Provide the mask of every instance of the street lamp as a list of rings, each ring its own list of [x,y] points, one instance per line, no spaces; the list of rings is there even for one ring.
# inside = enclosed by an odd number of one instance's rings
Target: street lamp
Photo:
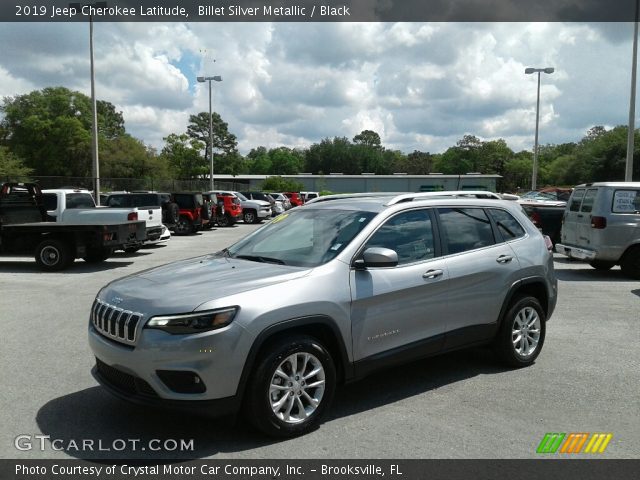
[[[534,156],[531,187],[531,190],[536,190],[537,184],[538,156],[538,141],[539,119],[540,90],[540,73],[552,74],[554,72],[554,68],[550,67],[544,68],[534,68],[530,67],[525,69],[525,74],[531,74],[536,73],[538,74],[537,91],[536,118],[535,138],[534,149]]]
[[[222,76],[212,76],[208,77],[200,76],[196,80],[201,83],[208,81],[209,85],[209,144],[210,166],[210,190],[213,191],[214,189],[214,170],[213,147],[213,140],[212,117],[212,92],[211,81],[222,82]]]
[[[89,15],[90,35],[90,63],[92,112],[92,170],[94,197],[97,205],[100,201],[100,183],[99,164],[98,141],[97,106],[95,91],[94,53],[93,46],[93,27],[92,14]],[[98,2],[90,4],[70,3],[69,7],[74,8],[79,12],[83,6],[89,6],[103,9],[107,8],[107,2]]]

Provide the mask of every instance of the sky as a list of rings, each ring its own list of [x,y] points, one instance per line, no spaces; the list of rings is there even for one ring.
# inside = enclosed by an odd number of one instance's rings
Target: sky
[[[208,85],[196,82],[197,75],[222,75],[223,82],[213,82],[213,110],[221,115],[238,139],[239,152],[245,154],[256,146],[305,148],[328,137],[353,137],[364,129],[377,131],[385,147],[409,153],[415,150],[440,154],[468,133],[485,140],[504,139],[514,151],[533,150],[535,123],[537,76],[523,74],[526,67],[555,67],[553,75],[542,74],[540,100],[540,144],[578,142],[594,124],[609,127],[628,123],[631,74],[633,25],[629,23],[305,23],[98,23],[94,24],[96,98],[113,103],[123,114],[127,132],[161,151],[166,135],[186,132],[189,115],[208,111]],[[90,95],[89,28],[87,23],[0,23],[0,97],[19,95],[50,86],[62,86]]]

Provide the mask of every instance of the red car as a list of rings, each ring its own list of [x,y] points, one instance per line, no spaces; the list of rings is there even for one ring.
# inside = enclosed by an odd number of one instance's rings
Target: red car
[[[173,201],[178,205],[179,211],[179,218],[174,228],[174,232],[178,235],[184,235],[196,232],[209,222],[209,212],[203,212],[204,199],[201,193],[186,192],[172,193]]]
[[[221,210],[216,213],[215,220],[220,227],[232,226],[239,220],[242,218],[242,207],[239,198],[233,194],[220,192],[207,192],[205,195],[212,197],[217,197],[217,203],[222,201],[223,205]]]
[[[301,206],[304,205],[304,201],[302,197],[299,192],[283,192],[283,193],[290,201],[293,207],[297,206]]]

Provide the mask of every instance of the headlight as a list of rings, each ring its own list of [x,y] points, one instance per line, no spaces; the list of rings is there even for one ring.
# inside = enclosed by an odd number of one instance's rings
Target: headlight
[[[159,329],[171,334],[190,334],[222,328],[230,324],[237,313],[238,307],[230,307],[216,310],[186,314],[162,316],[151,317],[145,326],[145,328]]]

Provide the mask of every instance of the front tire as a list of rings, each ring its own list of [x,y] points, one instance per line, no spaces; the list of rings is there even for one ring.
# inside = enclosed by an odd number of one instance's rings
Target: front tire
[[[243,214],[243,219],[246,224],[256,223],[257,217],[256,213],[252,210],[246,210]]]
[[[514,367],[524,367],[533,364],[543,347],[546,331],[546,320],[544,311],[536,298],[531,296],[517,296],[511,303],[503,319],[494,345],[496,352],[505,363]]]
[[[332,357],[325,347],[313,337],[301,335],[287,337],[272,345],[262,356],[252,377],[247,394],[246,413],[254,426],[268,435],[276,437],[293,437],[304,434],[316,427],[332,400],[336,383],[336,371]]]

